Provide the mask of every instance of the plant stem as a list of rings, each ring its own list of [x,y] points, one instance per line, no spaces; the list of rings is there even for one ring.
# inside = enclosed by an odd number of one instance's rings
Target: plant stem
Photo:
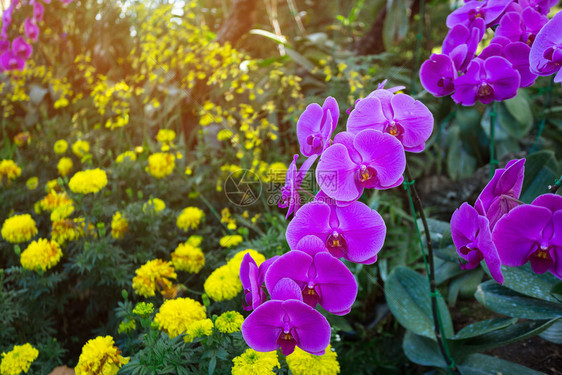
[[[531,155],[536,149],[538,145],[539,140],[541,136],[545,126],[547,113],[550,112],[551,106],[551,96],[554,80],[554,76],[550,81],[549,87],[545,91],[545,95],[546,97],[543,103],[542,117],[539,126],[535,140],[530,150]]]
[[[418,212],[422,221],[426,238],[427,254],[427,263],[429,263],[429,268],[428,277],[430,289],[430,293],[432,312],[434,324],[434,331],[438,346],[448,368],[449,373],[457,374],[458,372],[454,363],[450,356],[447,344],[441,329],[440,315],[438,309],[435,276],[435,269],[433,257],[433,247],[429,228],[421,200],[413,182],[414,181],[407,165],[406,167],[406,188],[413,196],[409,195],[410,202],[413,210],[414,222],[416,221],[416,211]],[[421,244],[422,253],[425,261],[425,253],[423,248],[423,244]]]
[[[555,182],[554,184],[549,186],[549,189],[551,193],[556,194],[557,190],[562,186],[562,176],[560,176],[560,178],[555,180]]]
[[[490,116],[490,154],[490,174],[489,178],[491,179],[493,178],[496,166],[498,164],[498,160],[495,159],[495,122],[497,114],[496,111],[496,102],[493,102],[491,107]]]

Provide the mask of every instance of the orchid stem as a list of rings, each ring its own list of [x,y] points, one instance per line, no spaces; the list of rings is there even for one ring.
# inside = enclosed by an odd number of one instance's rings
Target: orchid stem
[[[529,153],[531,154],[535,152],[546,123],[546,117],[548,112],[550,112],[551,106],[551,99],[554,80],[554,76],[550,81],[548,88],[543,92],[546,97],[543,103],[542,117],[540,122],[535,140],[531,148]]]
[[[459,373],[453,358],[451,357],[442,327],[441,319],[437,302],[437,297],[435,277],[435,269],[433,257],[433,249],[430,231],[424,211],[422,203],[415,186],[414,181],[407,165],[405,171],[407,180],[404,184],[407,191],[410,204],[414,218],[414,223],[417,229],[416,212],[418,212],[423,224],[426,239],[427,253],[427,260],[422,241],[420,236],[420,244],[426,267],[430,290],[431,305],[434,324],[434,331],[440,351],[448,368],[448,373],[455,374]],[[429,270],[427,267],[429,263]]]
[[[490,147],[490,174],[489,178],[492,179],[494,175],[496,166],[498,165],[498,161],[495,157],[495,122],[497,114],[496,109],[496,102],[493,102],[491,107],[490,114]]]
[[[560,178],[555,180],[555,183],[552,185],[551,185],[548,187],[551,193],[556,194],[557,190],[562,186],[562,176],[560,176]]]

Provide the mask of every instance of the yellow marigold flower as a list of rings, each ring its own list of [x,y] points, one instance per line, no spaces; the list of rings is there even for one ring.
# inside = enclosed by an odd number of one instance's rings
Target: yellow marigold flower
[[[75,193],[85,194],[98,192],[107,185],[107,175],[105,171],[98,168],[84,171],[77,172],[69,181],[69,188]]]
[[[164,293],[174,286],[170,280],[171,279],[176,279],[177,276],[171,263],[158,259],[149,261],[135,271],[136,275],[132,281],[132,286],[136,294],[146,297],[150,297],[155,296],[155,291],[158,290],[162,293]]]
[[[143,212],[149,212],[153,210],[154,210],[155,214],[165,209],[166,205],[164,201],[158,198],[153,198],[143,205]]]
[[[38,233],[35,221],[33,219],[29,214],[23,214],[21,215],[16,215],[9,218],[4,221],[1,232],[2,237],[7,241],[13,243],[20,243],[28,241],[34,236]]]
[[[186,174],[184,175],[190,176],[192,174],[192,170],[188,165],[185,169],[184,173]]]
[[[215,326],[220,332],[225,333],[232,333],[241,331],[241,326],[244,321],[244,317],[236,311],[227,311],[218,317],[215,322]]]
[[[191,325],[195,322],[206,319],[205,307],[198,302],[190,298],[178,298],[171,300],[166,300],[161,306],[159,311],[155,316],[154,320],[158,325],[159,329],[167,333],[170,338],[174,338],[182,333],[186,333]]]
[[[94,339],[89,340],[83,347],[77,366],[75,368],[76,375],[90,375],[94,374],[113,375],[117,374],[121,366],[128,363],[130,358],[120,356],[121,352],[114,344],[114,339],[110,336],[103,337],[99,336]]]
[[[171,255],[172,261],[175,268],[180,271],[185,271],[191,273],[198,273],[205,264],[205,258],[204,254],[200,248],[189,243],[189,240],[184,243],[180,243]]]
[[[41,269],[45,271],[57,265],[62,256],[62,252],[58,244],[54,241],[50,241],[46,239],[39,239],[39,240],[31,242],[25,250],[21,254],[20,260],[23,267],[28,270],[35,271]]]
[[[21,147],[30,143],[31,139],[30,133],[27,131],[23,132],[21,132],[17,134],[14,136],[14,140],[15,144],[19,147]]]
[[[177,227],[182,230],[187,231],[190,229],[197,229],[201,222],[204,217],[204,212],[200,209],[196,207],[186,207],[180,214],[177,219]]]
[[[123,238],[128,229],[128,222],[126,218],[122,216],[122,214],[118,211],[113,215],[111,225],[112,231],[111,229],[111,234],[114,239],[118,239]]]
[[[235,273],[238,274],[245,254],[249,253],[252,257],[258,266],[266,260],[265,256],[257,251],[252,249],[247,249],[239,252],[235,254],[233,258],[232,258],[227,262],[227,266]]]
[[[337,360],[337,353],[331,349],[330,344],[326,349],[325,354],[319,356],[308,353],[297,347],[295,347],[295,351],[286,357],[286,361],[293,375],[335,375],[340,373],[340,366]]]
[[[175,139],[176,135],[175,131],[168,129],[160,129],[157,134],[156,138],[158,142],[163,143],[169,143],[173,141]]]
[[[226,265],[218,268],[211,273],[204,284],[204,289],[208,296],[214,300],[217,301],[229,300],[237,296],[242,290],[242,284],[239,278],[238,272],[234,273],[228,265]]]
[[[203,238],[202,236],[196,235],[191,235],[186,242],[187,243],[191,245],[191,246],[198,247],[201,245]]]
[[[52,191],[60,190],[60,186],[59,185],[57,179],[51,179],[53,180],[49,180],[45,185],[45,191],[48,193]]]
[[[68,218],[74,211],[74,207],[73,204],[68,204],[66,205],[60,206],[55,208],[51,213],[50,218],[52,222],[54,222]]]
[[[27,373],[31,364],[38,356],[39,352],[31,344],[27,343],[23,345],[15,345],[11,351],[2,353],[2,359],[0,365],[0,375],[20,375],[22,372]]]
[[[26,181],[26,185],[29,190],[35,190],[38,186],[38,181],[39,183],[38,177],[31,177]]]
[[[2,160],[0,163],[0,186],[2,186],[4,179],[4,175],[6,178],[6,184],[9,185],[12,180],[14,180],[21,175],[21,169],[14,161],[10,160]]]
[[[83,218],[77,218],[73,219],[64,219],[53,221],[50,235],[52,240],[56,242],[62,246],[64,244],[68,241],[73,241],[82,237],[85,235],[86,226]],[[88,227],[90,234],[94,235],[94,226],[90,223]]]
[[[136,146],[134,150],[135,150],[135,152],[139,154],[143,152],[144,151],[144,147],[142,146]]]
[[[184,342],[192,342],[195,338],[212,335],[212,330],[214,325],[211,319],[205,319],[199,320],[194,322],[189,325],[185,333]]]
[[[232,138],[233,134],[231,130],[229,129],[222,129],[217,133],[217,137],[218,141],[224,141],[229,140]]]
[[[265,375],[276,374],[273,370],[275,367],[280,368],[280,365],[276,351],[268,352],[257,352],[249,347],[243,354],[234,358],[233,359],[234,366],[232,368],[232,375]]]
[[[57,154],[63,154],[67,151],[68,147],[68,144],[66,140],[62,139],[58,140],[57,140],[54,145],[54,152]]]
[[[137,159],[136,153],[133,151],[127,151],[118,155],[116,159],[116,163],[122,163],[125,161],[136,161]]]
[[[87,141],[79,140],[72,145],[72,151],[77,157],[81,158],[85,155],[89,153],[90,149],[90,145]]]
[[[227,235],[222,237],[219,241],[220,246],[228,248],[236,246],[242,242],[243,241],[243,237],[239,235]]]
[[[146,167],[146,171],[156,178],[160,179],[165,177],[171,174],[175,166],[175,156],[170,153],[157,152],[149,156],[148,161],[148,166]]]
[[[52,190],[39,202],[42,210],[50,211],[51,212],[57,208],[65,206],[72,205],[73,203],[72,199],[68,197],[65,191],[58,193]]]
[[[269,181],[276,183],[284,184],[288,168],[284,163],[280,162],[277,162],[270,164],[265,177],[264,180]]]

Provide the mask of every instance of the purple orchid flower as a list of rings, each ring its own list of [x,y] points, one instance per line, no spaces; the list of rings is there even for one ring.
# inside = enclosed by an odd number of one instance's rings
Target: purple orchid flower
[[[483,190],[477,199],[475,205],[476,209],[480,215],[486,216],[489,221],[492,232],[496,224],[504,215],[519,205],[518,200],[520,196],[523,182],[525,159],[518,159],[509,161],[505,168],[496,169],[493,177]]]
[[[6,52],[10,50],[10,41],[8,40],[0,40],[0,55],[5,53]]]
[[[44,11],[44,7],[40,1],[36,1],[33,5],[33,19],[38,22],[42,20],[43,18]]]
[[[518,2],[522,8],[531,8],[544,15],[548,15],[552,7],[558,4],[559,0],[518,0]]]
[[[30,18],[26,18],[24,22],[24,30],[27,38],[33,41],[37,41],[37,40],[39,33],[39,29],[35,22],[31,19]]]
[[[493,232],[492,238],[497,248],[502,264],[515,267],[523,265],[529,261],[534,272],[541,274],[549,271],[558,278],[562,280],[562,197],[554,194],[546,194],[536,198],[530,205],[522,205],[513,209],[498,222]]]
[[[12,51],[7,51],[9,52],[6,52],[0,56],[0,63],[2,66],[4,70],[23,70],[25,66],[25,60],[17,55]]]
[[[298,121],[296,130],[301,152],[304,156],[309,157],[313,155],[320,154],[330,145],[330,139],[339,119],[339,108],[336,100],[332,97],[328,97],[325,101],[322,107],[315,103],[309,105],[302,114]]]
[[[11,24],[12,23],[12,19],[13,5],[10,5],[9,7],[5,9],[2,15],[2,24],[7,26]]]
[[[301,289],[295,281],[286,278],[279,281],[272,292],[272,300],[268,301],[261,305],[248,316],[243,323],[241,330],[246,343],[256,351],[264,352],[273,351],[279,348],[285,356],[291,354],[297,346],[304,351],[317,355],[323,355],[330,341],[331,329],[325,317],[316,310],[303,302]]]
[[[334,139],[334,143],[322,153],[316,171],[316,179],[320,187],[329,197],[339,201],[351,202],[359,198],[365,188],[388,189],[400,185],[403,181],[402,175],[405,169],[406,160],[402,145],[396,137],[376,130],[368,129],[358,132],[355,136],[349,132],[340,132]]]
[[[357,283],[352,273],[341,261],[333,257],[327,250],[322,240],[315,236],[311,235],[303,237],[294,249],[280,257],[269,269],[265,278],[266,287],[270,290],[283,278],[289,278],[297,283],[302,291],[303,301],[314,308],[319,304],[328,312],[338,315],[345,315],[350,311],[357,295]]]
[[[434,121],[431,113],[427,107],[422,103],[405,94],[392,94],[388,91],[384,92],[377,92],[378,90],[358,103],[348,119],[347,126],[347,131],[353,134],[357,134],[366,129],[372,129],[395,136],[401,143],[405,151],[414,152],[421,152],[425,147],[425,143],[432,133]]]
[[[527,44],[530,46],[533,44],[537,34],[548,21],[548,18],[531,8],[524,8],[521,13],[515,12],[510,12],[505,14],[501,19],[499,25],[495,31],[495,36],[504,37],[513,42],[517,42],[519,41]]]
[[[488,220],[485,216],[480,216],[474,208],[465,202],[453,214],[451,220],[451,234],[459,256],[467,263],[461,263],[462,270],[472,269],[478,266],[482,260],[485,260],[492,276],[498,283],[503,284],[504,280],[501,270],[501,265],[499,256],[496,248],[493,242]]]
[[[422,64],[420,68],[420,80],[424,88],[434,96],[439,97],[446,96],[454,93],[454,82],[457,78],[458,74],[453,61],[450,56],[442,54],[432,54],[429,59]]]
[[[360,202],[354,202],[344,207],[340,207],[320,201],[306,203],[287,226],[286,237],[290,248],[303,250],[297,245],[303,238],[309,235],[313,235],[319,238],[325,245],[331,255],[337,258],[341,257],[355,263],[372,264],[377,260],[377,254],[382,248],[386,234],[386,226],[379,213]]]
[[[314,162],[317,159],[318,155],[314,155],[308,158],[303,164],[299,170],[297,169],[296,162],[299,156],[295,153],[293,161],[288,168],[285,181],[285,185],[281,188],[281,197],[278,206],[281,208],[289,208],[285,218],[287,218],[292,214],[297,212],[301,205],[301,199],[299,191],[303,180]]]
[[[474,105],[477,99],[484,104],[488,104],[494,101],[502,101],[514,97],[517,93],[521,80],[519,72],[513,68],[510,62],[503,57],[497,56],[493,56],[483,60],[476,57],[470,64],[466,74],[456,79],[454,83],[455,87],[455,93],[451,96],[455,102],[466,106],[470,106]]]
[[[240,279],[242,283],[244,292],[244,311],[250,311],[255,309],[265,301],[267,297],[263,286],[265,278],[265,275],[268,269],[280,256],[275,256],[265,261],[258,267],[255,261],[249,253],[244,255],[244,256],[240,269]]]
[[[484,35],[486,27],[483,19],[478,18],[472,23],[472,27],[470,29],[462,24],[458,24],[451,28],[448,33],[443,42],[442,53],[450,56],[453,61],[457,71],[465,71],[469,63],[474,58],[479,43]]]
[[[446,24],[448,28],[453,28],[455,25],[460,24],[470,27],[479,19],[483,19],[487,28],[488,27],[492,26],[513,0],[483,0],[481,1],[468,1],[461,7],[455,10],[447,17]]]
[[[541,30],[537,35],[530,51],[530,69],[532,73],[542,76],[547,76],[557,73],[553,81],[561,84],[562,80],[562,12],[558,12]]]
[[[18,36],[20,37],[15,38],[12,43],[12,51],[19,57],[26,60],[31,56],[33,50],[31,45],[25,42],[25,40],[22,36]]]
[[[530,72],[529,58],[530,48],[526,43],[520,42],[512,42],[508,39],[504,37],[494,37],[489,44],[478,57],[479,59],[486,60],[491,57],[498,56],[504,57],[506,59],[511,63],[513,69],[517,70],[521,78],[520,87],[530,87],[535,81],[538,76]]]

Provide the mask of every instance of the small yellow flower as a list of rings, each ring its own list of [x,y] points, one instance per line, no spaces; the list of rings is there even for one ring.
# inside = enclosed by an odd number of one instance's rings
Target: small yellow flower
[[[166,205],[164,201],[158,198],[153,198],[143,205],[143,212],[151,212],[152,210],[156,213],[160,212],[166,208]]]
[[[125,161],[136,161],[137,159],[136,153],[132,151],[126,151],[126,152],[119,154],[116,159],[116,163],[122,163]]]
[[[19,147],[21,147],[30,143],[31,139],[30,133],[27,131],[16,134],[16,136],[14,136],[14,140],[15,144]]]
[[[265,181],[270,181],[275,183],[284,184],[288,168],[284,163],[280,162],[277,162],[270,164],[268,169],[267,174],[264,178]]]
[[[31,242],[25,250],[21,254],[21,263],[24,268],[32,271],[36,271],[40,269],[44,271],[53,267],[58,264],[59,261],[62,256],[62,252],[58,244],[54,241],[49,241],[45,239],[39,239],[39,240]]]
[[[276,373],[272,370],[275,368],[280,368],[280,365],[276,351],[268,352],[257,352],[250,348],[242,354],[233,359],[234,366],[232,368],[232,375],[272,375]]]
[[[111,236],[115,239],[119,239],[123,238],[128,229],[128,222],[126,218],[118,211],[113,215],[112,219],[111,228]]]
[[[73,167],[73,163],[71,159],[67,157],[62,157],[59,161],[57,165],[58,173],[63,177],[68,175],[72,169]]]
[[[232,333],[241,331],[241,326],[244,321],[244,317],[239,313],[235,311],[227,311],[218,317],[215,322],[215,326],[220,332],[225,333]]]
[[[132,286],[136,294],[146,297],[150,297],[155,296],[155,291],[157,290],[164,294],[168,292],[173,286],[171,279],[176,279],[177,277],[171,262],[166,262],[159,259],[149,261],[135,271],[136,276],[132,279]]]
[[[103,337],[99,336],[94,339],[89,340],[84,346],[77,365],[75,368],[76,375],[90,375],[94,374],[115,375],[117,374],[122,365],[129,363],[130,358],[120,356],[121,352],[114,344],[114,339],[110,336]]]
[[[168,129],[160,129],[157,134],[156,138],[158,142],[163,143],[170,143],[175,139],[176,135],[175,131]]]
[[[38,186],[38,181],[39,183],[38,177],[31,177],[26,181],[26,185],[29,190],[35,190]]]
[[[202,268],[205,264],[205,258],[204,254],[200,248],[189,243],[189,240],[184,243],[180,243],[171,255],[173,265],[177,270],[181,271],[185,271],[191,273],[198,273]]]
[[[192,175],[192,170],[188,165],[185,169],[184,173],[186,173],[184,174],[188,176]]]
[[[3,186],[4,176],[6,177],[6,184],[9,185],[12,180],[14,180],[21,175],[21,169],[14,161],[10,160],[2,160],[0,163],[0,186]]]
[[[32,362],[37,358],[39,354],[38,350],[28,343],[21,345],[15,345],[12,350],[6,353],[4,351],[1,355],[0,372],[1,375],[20,375],[22,372],[27,373]]]
[[[77,218],[73,219],[61,219],[53,221],[50,235],[51,235],[52,240],[56,242],[60,245],[64,245],[68,241],[73,241],[77,239],[81,238],[85,235],[86,231],[86,226],[85,222],[83,218]],[[87,228],[90,235],[94,236],[94,226],[90,223]],[[52,216],[58,210],[56,210],[50,215]]]
[[[20,243],[28,241],[34,236],[38,233],[35,221],[33,219],[29,214],[23,214],[21,215],[16,215],[9,218],[4,221],[1,232],[2,237],[7,241],[13,243]]]
[[[50,218],[52,222],[54,222],[68,218],[74,211],[74,207],[73,204],[68,204],[66,205],[60,206],[55,208],[51,213]]]
[[[73,203],[72,199],[67,195],[65,191],[58,193],[52,189],[39,203],[42,210],[49,211],[51,212],[57,208],[65,206],[72,205]]]
[[[192,324],[198,321],[206,319],[205,307],[198,302],[190,298],[178,298],[173,300],[166,300],[160,308],[159,312],[155,315],[154,320],[158,325],[159,329],[167,333],[170,338],[174,338],[183,332],[187,332]]]
[[[156,178],[161,179],[171,174],[175,166],[175,161],[176,157],[170,153],[157,152],[149,156],[148,161],[148,166],[146,167],[146,171]]]
[[[80,158],[81,158],[87,154],[88,154],[90,150],[90,146],[88,142],[81,140],[77,140],[72,146],[72,150],[75,155]]]
[[[68,144],[66,140],[62,139],[58,140],[57,140],[54,145],[54,152],[57,154],[63,154],[67,151],[68,147]]]
[[[295,347],[295,351],[286,357],[286,361],[293,375],[335,375],[340,373],[340,366],[337,360],[337,353],[331,349],[331,346],[328,346],[325,351],[325,354],[319,356],[308,353],[297,347]]]
[[[98,168],[84,171],[77,172],[69,181],[69,188],[75,193],[86,194],[99,192],[101,189],[107,185],[107,175],[105,171]]]
[[[228,248],[236,246],[242,242],[243,241],[243,237],[239,235],[227,235],[222,237],[219,241],[220,246]]]
[[[185,333],[184,342],[192,342],[195,338],[212,335],[212,330],[214,325],[211,319],[205,319],[201,320],[198,320],[190,324]]]
[[[204,212],[200,209],[196,207],[186,207],[180,214],[177,219],[177,227],[182,230],[187,231],[190,229],[197,229],[204,217]]]
[[[242,284],[239,277],[238,272],[234,272],[227,264],[214,270],[207,279],[204,284],[204,289],[208,296],[214,300],[217,301],[229,300],[237,296],[242,290]]]

